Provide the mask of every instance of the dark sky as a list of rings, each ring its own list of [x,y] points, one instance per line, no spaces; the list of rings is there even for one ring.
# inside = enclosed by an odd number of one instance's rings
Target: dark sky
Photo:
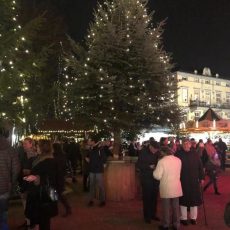
[[[155,11],[153,19],[155,23],[166,19],[166,23],[163,36],[165,49],[172,54],[173,60],[176,66],[176,70],[180,70],[192,72],[196,69],[201,74],[203,67],[210,67],[213,74],[218,73],[222,77],[230,79],[230,0],[149,0],[149,11]],[[93,8],[96,6],[97,0],[63,0],[64,4],[63,10],[65,11],[70,27],[70,33],[78,41],[82,40],[85,35],[89,23],[92,18]]]
[[[172,52],[173,58],[179,70],[192,71],[196,68],[200,73],[204,66],[210,67],[213,74],[217,73],[226,78],[230,79],[230,1],[228,0],[151,0],[151,5],[155,12],[155,19],[160,20],[167,18],[164,35],[164,45],[167,51]]]

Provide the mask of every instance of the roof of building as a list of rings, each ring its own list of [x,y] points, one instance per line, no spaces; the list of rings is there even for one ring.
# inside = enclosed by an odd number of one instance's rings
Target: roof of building
[[[214,111],[210,108],[199,118],[198,122],[199,121],[207,120],[211,121],[215,120],[218,121],[223,119]]]

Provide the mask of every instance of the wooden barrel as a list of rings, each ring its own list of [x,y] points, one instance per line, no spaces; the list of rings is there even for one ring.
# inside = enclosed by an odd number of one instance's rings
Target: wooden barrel
[[[137,191],[136,180],[135,163],[133,162],[129,162],[122,160],[111,160],[110,162],[109,160],[107,167],[105,171],[105,181],[106,195],[106,199],[112,201],[125,201],[135,199]]]

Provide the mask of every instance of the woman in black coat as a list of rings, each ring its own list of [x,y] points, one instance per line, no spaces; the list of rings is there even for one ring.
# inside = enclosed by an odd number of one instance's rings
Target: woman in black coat
[[[29,184],[28,194],[27,199],[25,213],[26,217],[30,220],[32,227],[38,224],[39,226],[39,230],[50,230],[50,219],[58,214],[57,201],[57,197],[54,197],[55,202],[51,200],[47,193],[45,193],[45,187],[53,188],[52,190],[53,194],[51,195],[55,195],[54,192],[58,185],[57,180],[57,166],[52,154],[52,146],[50,140],[40,140],[38,143],[38,151],[39,155],[34,161],[32,166],[31,175],[24,178]],[[44,196],[46,196],[46,200],[44,200]]]

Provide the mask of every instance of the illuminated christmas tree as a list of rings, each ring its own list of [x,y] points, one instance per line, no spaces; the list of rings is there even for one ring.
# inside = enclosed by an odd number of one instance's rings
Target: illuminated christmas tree
[[[24,15],[24,19],[26,22],[35,20],[40,17],[42,17],[44,21],[39,29],[36,37],[33,41],[33,51],[45,61],[39,67],[39,73],[32,75],[31,80],[29,83],[31,89],[29,98],[31,99],[31,109],[36,112],[37,116],[36,118],[37,122],[43,121],[47,119],[59,119],[63,118],[64,104],[65,100],[64,96],[64,87],[66,75],[65,67],[62,60],[63,56],[63,48],[68,49],[66,33],[66,26],[63,18],[61,14],[61,6],[52,1],[30,1],[29,5],[27,0],[23,6]]]
[[[27,5],[22,8],[17,1],[0,0],[1,19],[0,28],[0,61],[1,66],[0,85],[0,119],[12,120],[16,124],[21,126],[28,133],[34,132],[39,121],[49,118],[55,117],[56,102],[59,89],[58,67],[60,52],[60,42],[66,37],[63,22],[58,16],[58,11],[48,4],[32,5]]]
[[[90,27],[84,48],[76,44],[73,47],[73,52],[67,60],[73,71],[74,80],[69,90],[69,100],[72,101],[72,113],[74,113],[73,119],[76,120],[84,118],[85,122],[92,124],[96,124],[98,128],[108,130],[114,135],[115,147],[120,144],[120,136],[123,131],[132,131],[136,132],[146,128],[150,128],[157,125],[161,126],[174,127],[179,124],[180,116],[180,111],[176,104],[176,80],[170,73],[172,66],[170,57],[164,50],[162,46],[161,37],[163,32],[161,23],[157,25],[153,24],[152,13],[148,15],[146,6],[147,2],[144,3],[137,0],[112,0],[99,4],[95,16],[95,20]]]
[[[17,106],[13,106],[17,99],[17,96],[15,95],[16,87],[18,90],[21,84],[20,77],[15,69],[14,57],[21,47],[25,40],[25,37],[21,36],[20,40],[21,27],[18,22],[17,5],[15,1],[2,0],[0,3],[0,21],[1,19],[0,28],[0,66],[1,70],[0,81],[0,100],[1,104],[0,109],[0,117],[7,118],[5,119],[11,118],[13,114],[17,113],[19,108]],[[12,109],[8,109],[10,104],[11,108]]]
[[[12,120],[15,124],[20,125],[24,124],[24,129],[26,124],[30,127],[30,120],[36,121],[36,113],[32,113],[31,104],[31,98],[29,97],[31,93],[31,88],[29,84],[32,80],[32,76],[37,76],[40,72],[40,68],[46,60],[43,52],[34,52],[32,42],[44,20],[40,17],[37,18],[21,26],[19,22],[19,14],[20,10],[17,1],[0,0],[0,15],[1,13],[0,34],[0,100],[0,119]]]

